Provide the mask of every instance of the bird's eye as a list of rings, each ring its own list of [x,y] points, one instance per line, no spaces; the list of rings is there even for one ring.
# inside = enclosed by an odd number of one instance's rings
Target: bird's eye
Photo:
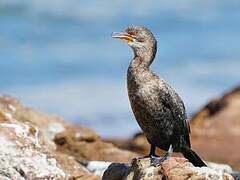
[[[133,31],[129,31],[128,34],[132,36],[136,35],[135,34],[135,32]]]
[[[136,36],[138,32],[134,30],[129,30],[127,33],[132,36]]]

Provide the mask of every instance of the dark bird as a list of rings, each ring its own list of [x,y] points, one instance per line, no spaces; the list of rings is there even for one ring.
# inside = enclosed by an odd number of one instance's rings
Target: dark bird
[[[170,85],[163,79],[155,74],[150,70],[150,66],[154,59],[157,51],[157,41],[151,31],[144,27],[131,26],[124,31],[119,33],[113,33],[111,37],[120,39],[126,42],[133,49],[134,57],[130,63],[127,74],[127,81],[128,93],[132,110],[139,125],[146,135],[148,141],[151,145],[150,153],[147,157],[151,158],[152,165],[159,165],[166,159],[171,156],[172,152],[180,152],[195,166],[207,166],[201,159],[191,148],[189,136],[190,130],[188,122],[186,120],[187,118],[183,101]],[[168,152],[162,158],[157,158],[155,152],[156,146]]]

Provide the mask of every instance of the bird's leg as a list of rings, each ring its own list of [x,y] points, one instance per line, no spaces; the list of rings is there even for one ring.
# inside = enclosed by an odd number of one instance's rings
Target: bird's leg
[[[151,165],[156,167],[159,166],[172,155],[173,151],[172,145],[170,145],[168,151],[162,156],[164,157],[158,158],[151,158]]]
[[[148,157],[151,157],[149,158],[154,157],[159,157],[155,154],[156,148],[156,146],[152,145],[151,146],[150,151]]]
[[[143,159],[148,158],[153,159],[154,158],[158,158],[159,156],[155,154],[156,146],[152,145],[151,145],[150,151],[148,155],[141,157],[138,159]]]

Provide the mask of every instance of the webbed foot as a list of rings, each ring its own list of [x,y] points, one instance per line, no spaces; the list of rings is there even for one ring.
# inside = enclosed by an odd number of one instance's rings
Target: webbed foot
[[[150,165],[151,166],[157,167],[161,165],[162,165],[162,164],[165,160],[169,159],[171,155],[167,152],[168,153],[165,153],[163,157],[150,157],[151,160]]]
[[[165,153],[163,157],[149,157],[151,158],[151,162],[150,165],[156,167],[161,166],[159,165],[163,165],[161,164],[166,160],[170,158],[173,152],[173,149],[171,144],[168,150],[169,151]]]

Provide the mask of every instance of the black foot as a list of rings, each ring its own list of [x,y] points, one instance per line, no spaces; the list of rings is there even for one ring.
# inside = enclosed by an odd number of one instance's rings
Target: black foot
[[[167,153],[165,153],[163,157],[149,157],[151,158],[151,162],[150,165],[156,167],[161,166],[159,165],[163,165],[161,164],[170,157],[170,155],[167,151]]]

